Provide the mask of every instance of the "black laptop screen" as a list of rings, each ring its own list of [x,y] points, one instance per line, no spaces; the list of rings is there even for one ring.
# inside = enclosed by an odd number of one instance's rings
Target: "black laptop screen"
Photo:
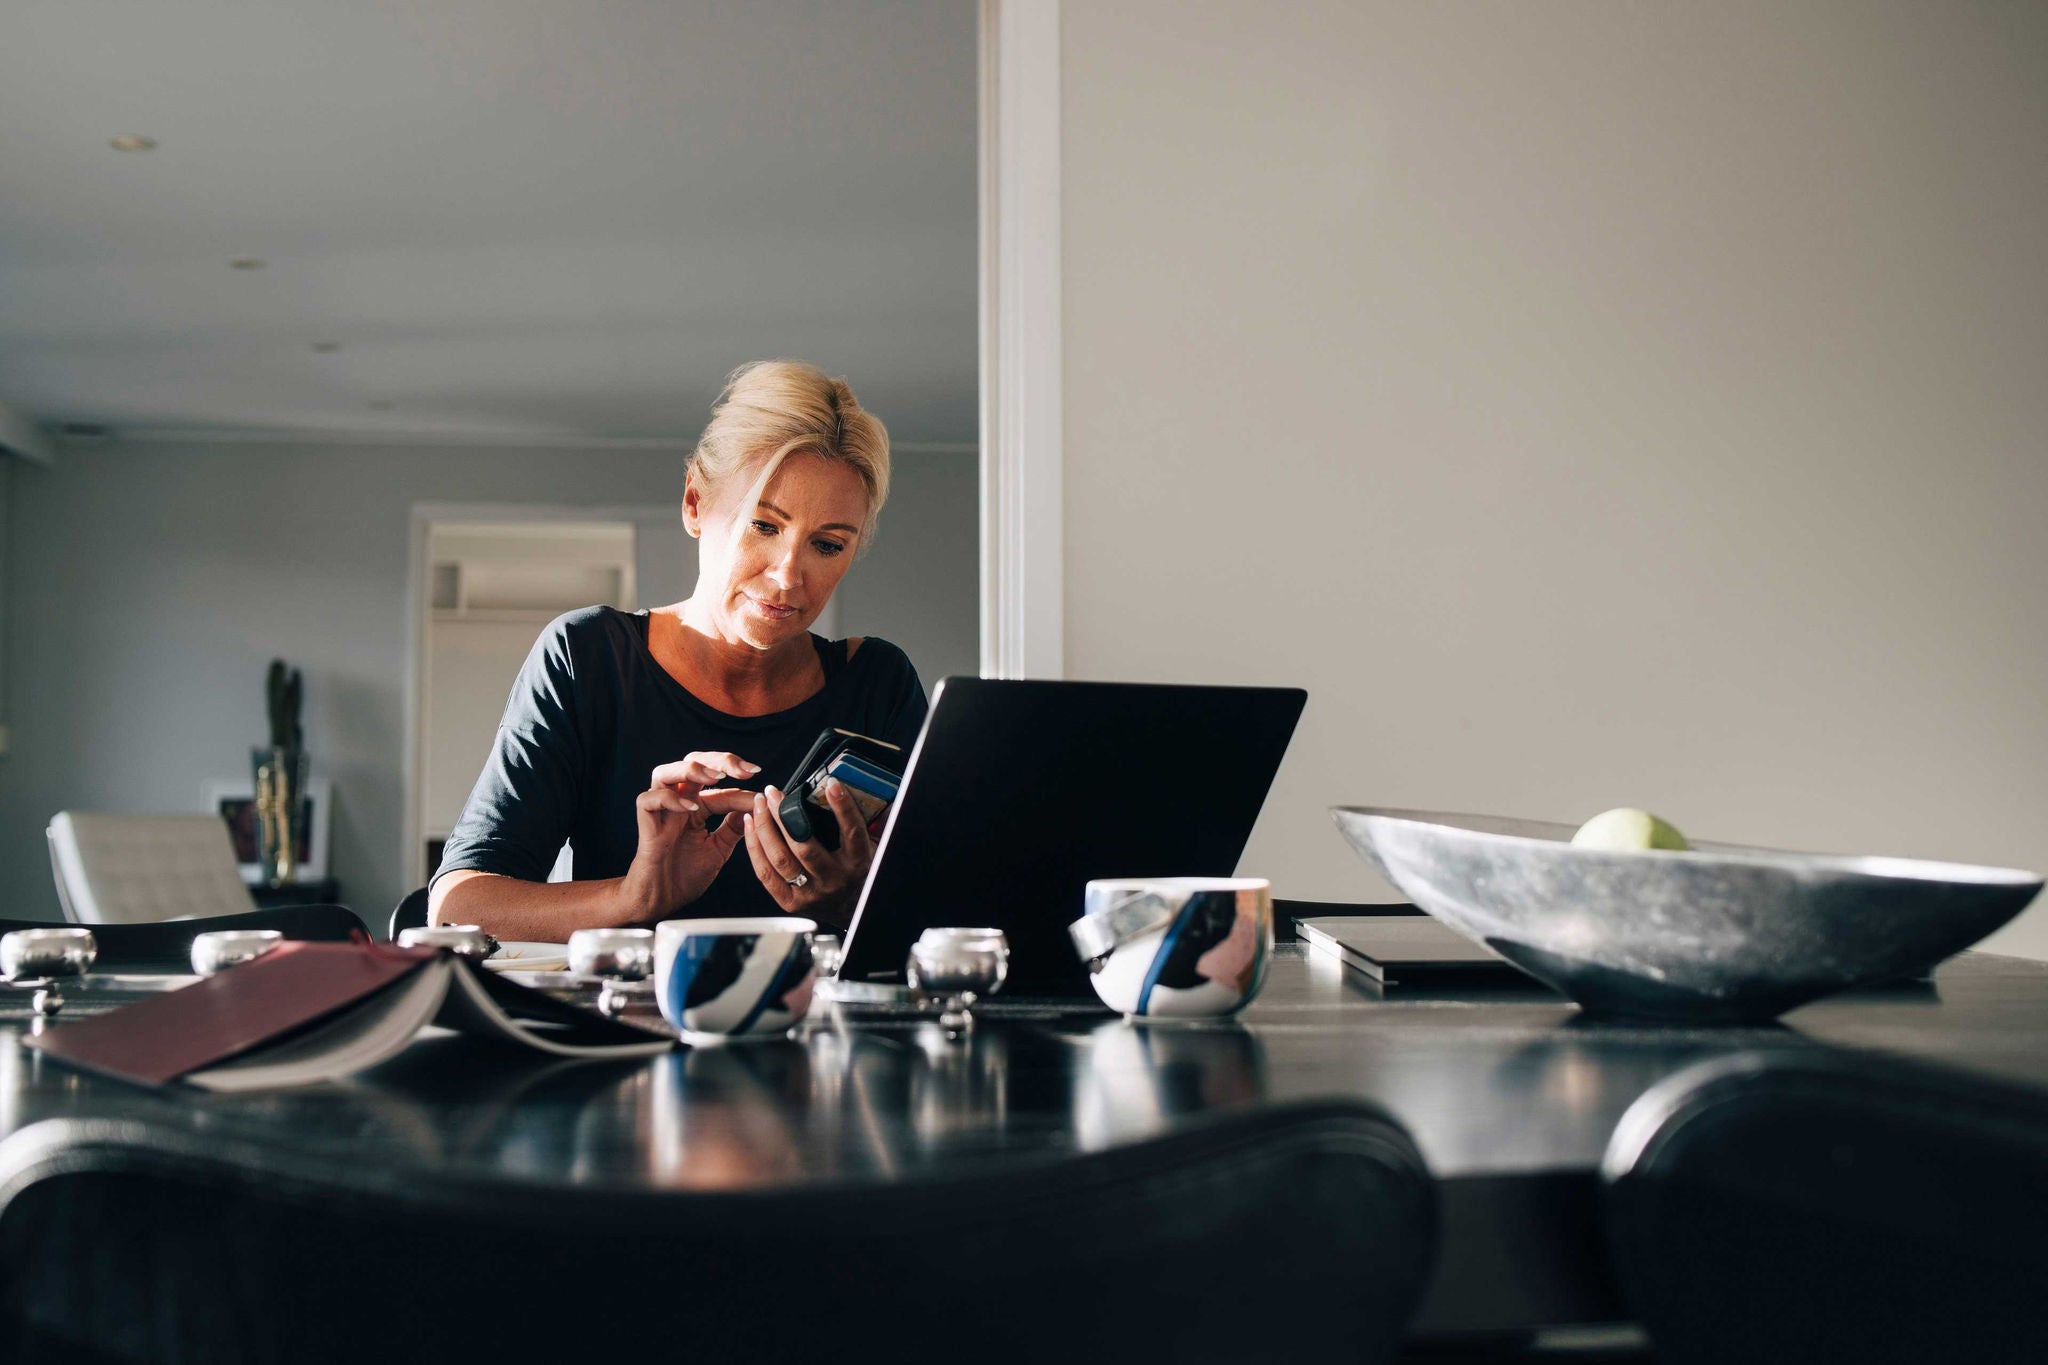
[[[993,926],[1005,931],[1013,951],[1007,994],[1088,996],[1087,975],[1064,929],[1081,914],[1085,883],[1097,877],[1233,875],[1307,698],[1299,689],[998,680],[953,677],[942,681],[890,815],[845,948],[840,975],[847,981],[901,981],[909,946],[926,926]]]

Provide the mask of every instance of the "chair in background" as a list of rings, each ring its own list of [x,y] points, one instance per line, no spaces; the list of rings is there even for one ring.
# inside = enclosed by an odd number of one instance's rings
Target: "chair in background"
[[[251,909],[235,914],[148,923],[90,925],[98,946],[95,971],[189,971],[191,941],[200,932],[237,929],[277,929],[288,941],[347,941],[353,932],[368,932],[361,919],[350,909],[335,904]],[[0,920],[0,934],[18,929],[50,927],[42,922]]]
[[[395,941],[402,930],[409,928],[424,927],[428,920],[428,887],[421,887],[407,894],[393,910],[389,924],[389,938]]]
[[[52,819],[46,831],[58,896],[67,920],[88,925],[139,923],[195,916],[216,916],[249,910],[253,906],[248,887],[242,880],[227,825],[216,815],[127,815],[63,811]]]
[[[1434,1188],[1407,1133],[1376,1109],[1345,1103],[1239,1113],[1185,1132],[1092,1154],[1003,1165],[952,1178],[711,1192],[513,1183],[244,1145],[228,1138],[100,1121],[52,1118],[0,1143],[0,1343],[14,1361],[317,1362],[384,1359],[551,1361],[614,1350],[706,1360],[805,1361],[879,1353],[939,1361],[1390,1359],[1431,1264]]]
[[[1616,1129],[1603,1167],[1613,1261],[1660,1362],[1905,1362],[2048,1359],[2048,1095],[1866,1053],[1748,1053],[1705,1063],[1661,1082],[1632,1106]]]

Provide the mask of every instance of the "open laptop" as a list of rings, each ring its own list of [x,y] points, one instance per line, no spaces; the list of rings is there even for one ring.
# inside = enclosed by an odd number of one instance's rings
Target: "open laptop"
[[[1233,874],[1307,699],[1300,689],[948,678],[940,683],[887,821],[844,946],[838,977],[844,986],[902,984],[909,947],[927,926],[991,926],[1005,931],[1011,947],[1010,973],[1001,996],[1093,1000],[1086,971],[1065,930],[1082,912],[1085,883],[1093,878],[1165,875],[1226,876]]]

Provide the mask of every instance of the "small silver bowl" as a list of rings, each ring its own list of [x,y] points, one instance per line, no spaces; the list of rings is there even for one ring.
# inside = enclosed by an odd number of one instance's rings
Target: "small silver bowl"
[[[640,981],[652,975],[654,968],[654,934],[652,930],[636,928],[577,929],[570,936],[566,947],[570,972],[582,975],[594,975],[622,981]]]
[[[409,928],[400,932],[397,942],[401,947],[432,947],[450,949],[456,956],[480,963],[498,952],[501,945],[494,936],[475,925],[441,925]]]
[[[991,928],[928,928],[912,946],[907,963],[907,979],[914,992],[939,998],[942,1010],[940,1024],[949,1037],[956,1037],[972,1027],[971,1007],[976,1000],[999,990],[1007,976],[1009,949],[1004,932]]]
[[[89,929],[67,927],[19,930],[0,936],[0,973],[7,981],[36,988],[31,1003],[33,1012],[40,1017],[56,1016],[66,1002],[58,985],[59,979],[84,976],[97,959],[97,941]]]
[[[97,942],[89,929],[64,927],[15,930],[0,937],[0,975],[11,981],[44,980],[85,975],[97,958]]]
[[[255,959],[271,951],[285,941],[281,931],[262,929],[207,931],[196,935],[192,941],[190,958],[193,971],[203,977],[210,977],[225,968]]]

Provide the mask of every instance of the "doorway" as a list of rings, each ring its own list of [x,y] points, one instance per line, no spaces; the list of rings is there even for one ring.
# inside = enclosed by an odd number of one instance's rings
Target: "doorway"
[[[409,886],[426,884],[495,741],[496,730],[510,691],[535,640],[551,621],[566,611],[599,604],[630,611],[687,597],[696,578],[695,543],[682,533],[671,505],[586,508],[432,504],[415,507],[412,520],[411,607],[414,624],[406,701],[408,713],[404,863]],[[814,628],[829,635],[837,630],[837,603],[832,603]],[[551,876],[557,881],[574,875],[565,849]]]

